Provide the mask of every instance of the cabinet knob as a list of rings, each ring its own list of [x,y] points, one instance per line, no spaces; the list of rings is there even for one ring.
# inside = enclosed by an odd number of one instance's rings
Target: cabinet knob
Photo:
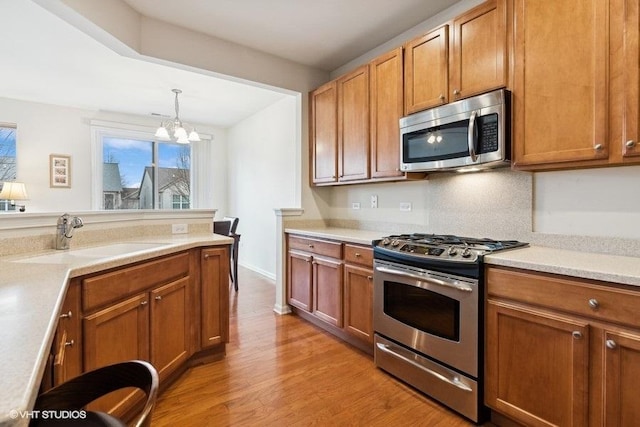
[[[204,259],[207,259],[211,256],[209,254],[205,254],[204,257]]]
[[[359,253],[355,253],[355,257],[361,257],[361,254]]]
[[[637,143],[633,140],[628,140],[627,142],[626,140],[625,146],[628,148],[633,148],[636,144]]]
[[[314,245],[312,244],[308,244],[309,249],[310,248],[314,248]]]
[[[583,335],[580,331],[573,331],[572,334],[573,338],[577,340],[582,339]]]
[[[457,97],[458,96],[460,95],[460,91],[458,89],[454,89],[453,91],[453,95]]]
[[[367,276],[368,281],[369,280],[373,280],[373,276],[369,276],[371,275]]]
[[[143,306],[148,304],[148,301],[145,300],[141,302],[141,303],[139,304]]]
[[[155,297],[155,300],[158,301],[162,300],[162,296],[160,295],[159,295]]]
[[[615,349],[617,347],[617,343],[613,340],[609,339],[605,342],[606,347],[610,349]]]
[[[595,299],[591,298],[593,299],[589,299],[588,304],[593,310],[595,310],[599,308],[599,302]]]
[[[73,347],[75,343],[75,342],[73,339],[69,341],[64,343],[64,346],[67,347]]]
[[[443,102],[445,101],[445,97],[444,94],[441,93],[439,96],[440,101]]]
[[[603,144],[595,144],[594,147],[595,150],[598,151],[602,151],[604,147]]]
[[[72,318],[72,311],[70,310],[66,313],[64,313],[59,316],[59,318],[63,319],[67,318]]]

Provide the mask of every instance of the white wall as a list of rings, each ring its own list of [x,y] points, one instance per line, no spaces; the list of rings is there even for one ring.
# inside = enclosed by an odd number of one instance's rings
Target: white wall
[[[144,117],[70,108],[4,98],[0,98],[0,118],[5,122],[16,124],[17,178],[26,184],[30,199],[26,202],[27,212],[87,211],[92,209],[91,196],[92,173],[91,158],[91,120],[101,120],[148,126],[151,131],[158,123],[152,119]],[[213,138],[211,150],[198,166],[210,168],[214,177],[212,187],[204,193],[211,199],[202,201],[201,208],[216,208],[225,209],[227,201],[226,186],[226,131],[198,124],[198,129],[203,133],[211,134]],[[71,156],[71,167],[72,171],[70,188],[49,188],[49,154],[63,154]]]
[[[286,98],[232,127],[228,132],[229,209],[226,214],[240,218],[238,232],[242,235],[239,252],[240,263],[275,279],[276,239],[276,224],[273,208],[295,206],[299,201],[300,166],[296,119],[300,114],[299,100],[292,96]]]

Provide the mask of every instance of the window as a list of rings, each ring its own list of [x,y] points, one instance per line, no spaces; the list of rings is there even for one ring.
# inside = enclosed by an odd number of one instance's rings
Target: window
[[[108,210],[117,209],[189,209],[191,190],[191,145],[107,135],[101,137],[102,153],[102,209]]]
[[[15,181],[16,177],[16,126],[10,125],[0,124],[0,183],[2,184],[7,181]],[[8,200],[0,200],[0,211],[15,210],[15,206],[11,206]],[[0,189],[2,188],[1,184]]]

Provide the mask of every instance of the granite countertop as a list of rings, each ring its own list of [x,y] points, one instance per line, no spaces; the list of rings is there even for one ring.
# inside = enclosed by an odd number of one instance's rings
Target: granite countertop
[[[74,255],[74,249],[68,252],[52,250],[32,254],[0,258],[0,341],[2,345],[0,349],[0,377],[2,381],[0,392],[0,426],[27,426],[30,419],[24,414],[33,407],[37,394],[57,325],[58,317],[65,295],[69,279],[75,277],[197,247],[230,244],[234,241],[228,237],[207,233],[138,238],[133,241],[122,241],[93,248],[95,252],[86,251],[82,257]],[[101,248],[126,250],[116,255],[100,256]],[[86,248],[77,248],[80,252]]]
[[[525,269],[536,271],[597,280],[628,285],[640,286],[640,258],[576,251],[538,246],[527,247],[500,252],[485,256],[484,260],[486,264]],[[384,237],[385,232],[369,231],[365,230],[327,227],[328,228],[286,228],[285,232],[321,238],[331,239],[363,244],[371,244],[372,240]]]

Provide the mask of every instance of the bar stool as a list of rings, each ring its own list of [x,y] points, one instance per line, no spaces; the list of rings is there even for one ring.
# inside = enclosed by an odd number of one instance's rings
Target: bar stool
[[[89,403],[113,391],[124,388],[133,387],[141,389],[146,395],[147,399],[142,410],[130,425],[137,427],[145,427],[149,426],[158,391],[158,374],[155,368],[147,361],[134,360],[115,364],[84,373],[39,395],[36,400],[33,411],[80,411]],[[94,426],[98,427],[127,426],[124,422],[106,413],[93,411],[86,411],[86,417],[74,419],[35,419],[31,421],[30,426],[46,427],[79,426]]]

